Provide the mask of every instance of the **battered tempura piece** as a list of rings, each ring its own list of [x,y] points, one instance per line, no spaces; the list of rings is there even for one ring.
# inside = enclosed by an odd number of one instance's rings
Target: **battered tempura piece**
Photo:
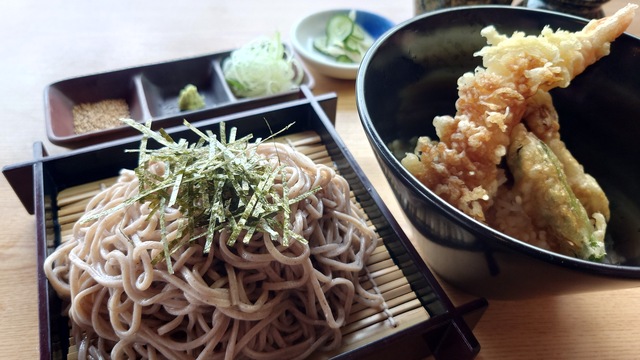
[[[562,165],[568,184],[575,195],[591,217],[594,213],[601,213],[608,222],[610,217],[609,200],[595,178],[585,172],[583,167],[573,156],[560,138],[558,115],[552,101],[551,95],[545,91],[540,91],[527,101],[527,109],[522,121],[532,133],[547,144]]]
[[[457,112],[455,117],[447,116],[436,117],[433,122],[440,141],[423,137],[418,142],[414,154],[408,154],[401,163],[422,182],[440,196],[467,214],[481,221],[485,221],[485,211],[491,206],[498,189],[506,180],[505,172],[498,166],[506,153],[512,129],[520,122],[527,106],[526,101],[540,90],[548,91],[556,87],[567,87],[570,81],[588,66],[609,53],[610,43],[623,33],[631,22],[637,5],[629,4],[610,17],[592,21],[581,31],[574,33],[562,30],[553,31],[546,27],[539,36],[528,36],[518,31],[510,37],[498,34],[494,27],[490,26],[482,30],[482,34],[490,44],[475,54],[483,57],[484,68],[477,68],[475,72],[465,74],[458,80],[459,98],[456,104]]]
[[[524,211],[530,218],[532,223],[536,229],[545,230],[550,235],[546,239],[552,250],[563,254],[591,260],[600,260],[605,256],[604,241],[604,231],[606,223],[602,214],[598,213],[593,214],[595,227],[591,222],[586,210],[574,194],[570,187],[562,165],[551,149],[533,134],[527,131],[523,124],[518,124],[513,131],[507,157],[507,162],[515,181],[513,190],[518,197]]]

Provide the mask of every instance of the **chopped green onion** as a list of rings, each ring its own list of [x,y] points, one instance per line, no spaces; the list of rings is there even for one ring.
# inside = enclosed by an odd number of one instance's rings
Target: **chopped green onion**
[[[300,65],[290,52],[286,51],[280,39],[280,34],[276,33],[275,37],[260,37],[250,42],[242,47],[231,52],[230,56],[223,61],[222,68],[225,79],[234,94],[239,97],[255,97],[275,94],[298,88],[303,79],[304,74]]]

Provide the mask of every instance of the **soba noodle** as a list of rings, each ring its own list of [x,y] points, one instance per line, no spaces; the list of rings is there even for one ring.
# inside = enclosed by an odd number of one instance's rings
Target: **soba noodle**
[[[75,223],[72,240],[60,245],[45,261],[45,274],[60,297],[69,301],[68,314],[81,358],[215,359],[230,358],[274,359],[305,358],[314,351],[334,349],[341,344],[340,327],[345,324],[354,300],[373,306],[381,306],[382,296],[365,290],[359,283],[359,274],[377,243],[377,238],[351,200],[348,182],[327,166],[319,165],[287,146],[273,143],[261,143],[256,151],[276,168],[283,166],[291,199],[320,185],[320,190],[291,206],[290,220],[294,231],[308,240],[308,245],[294,240],[286,247],[265,233],[254,233],[249,241],[238,241],[228,247],[229,231],[216,232],[211,251],[204,251],[205,239],[198,239],[172,252],[173,274],[162,260],[153,265],[153,258],[164,253],[160,222],[165,221],[167,240],[178,237],[180,210],[168,208],[163,216],[152,212],[148,202],[136,202],[88,223]],[[117,182],[93,198],[86,208],[87,214],[99,213],[117,206],[140,191],[135,171],[122,170]],[[150,171],[163,172],[163,166],[157,163]],[[274,186],[282,191],[283,184],[277,180]]]

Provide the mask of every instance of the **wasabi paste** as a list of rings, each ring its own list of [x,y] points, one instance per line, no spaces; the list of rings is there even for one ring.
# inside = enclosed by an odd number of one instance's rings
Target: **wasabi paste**
[[[187,84],[180,92],[178,100],[178,106],[181,111],[196,110],[205,107],[204,97],[198,93],[197,87],[191,84]]]

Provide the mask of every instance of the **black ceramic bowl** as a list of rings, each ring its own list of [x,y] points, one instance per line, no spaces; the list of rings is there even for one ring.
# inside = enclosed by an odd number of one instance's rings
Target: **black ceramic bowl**
[[[551,91],[560,117],[562,138],[574,155],[599,182],[610,199],[612,216],[607,230],[608,252],[620,257],[615,265],[585,261],[561,255],[535,247],[494,230],[462,213],[441,199],[415,179],[401,164],[387,145],[397,139],[405,141],[417,135],[426,135],[437,138],[431,121],[435,115],[455,114],[454,104],[457,97],[456,78],[481,64],[481,59],[472,54],[486,44],[479,31],[487,25],[495,25],[500,32],[510,34],[517,29],[536,35],[546,25],[576,32],[587,23],[581,18],[546,11],[514,7],[483,6],[454,8],[425,14],[397,25],[376,41],[364,59],[356,82],[357,106],[364,129],[380,164],[408,218],[426,238],[421,244],[426,261],[444,280],[468,292],[491,298],[519,298],[625,288],[640,286],[640,120],[640,39],[624,34],[612,44],[611,54],[590,67],[567,88]]]

